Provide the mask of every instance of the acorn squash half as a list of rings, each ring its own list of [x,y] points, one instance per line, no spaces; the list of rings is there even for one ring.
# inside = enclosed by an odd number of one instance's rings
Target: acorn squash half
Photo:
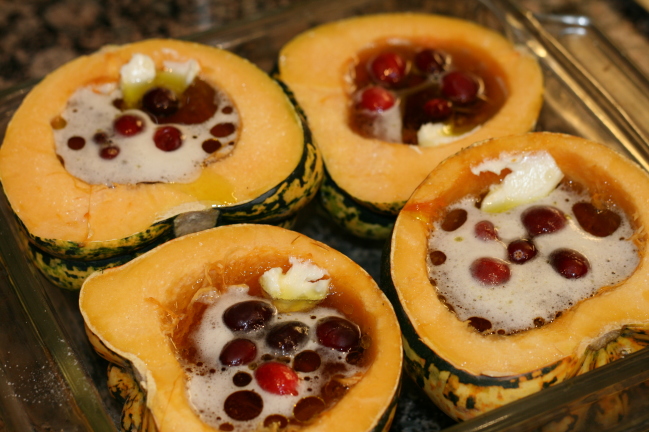
[[[388,429],[394,415],[402,365],[401,335],[396,317],[390,303],[370,276],[349,258],[323,244],[298,233],[275,226],[256,224],[238,224],[210,229],[172,240],[122,266],[94,273],[85,282],[80,292],[79,304],[91,341],[99,353],[113,363],[109,369],[110,391],[125,402],[123,420],[125,430],[145,430],[154,422],[159,431],[201,431],[214,430],[199,420],[188,399],[186,388],[186,375],[177,350],[171,342],[175,327],[188,312],[188,306],[198,290],[210,285],[220,290],[232,284],[249,283],[251,295],[260,295],[258,283],[252,282],[268,269],[279,266],[286,268],[290,257],[307,260],[327,271],[331,279],[331,289],[320,305],[336,308],[359,326],[371,341],[367,350],[369,366],[360,380],[330,410],[322,412],[314,421],[298,426],[289,426],[289,430],[383,431]],[[137,427],[128,429],[132,421]]]
[[[10,122],[0,152],[0,176],[3,188],[12,208],[28,235],[32,254],[40,267],[53,282],[67,288],[79,288],[84,277],[94,270],[122,263],[158,243],[182,234],[223,224],[239,222],[261,222],[275,224],[289,224],[297,211],[316,195],[322,176],[322,163],[300,114],[282,85],[251,63],[227,51],[204,45],[176,40],[148,40],[121,46],[108,46],[94,54],[71,61],[46,77],[30,91]],[[52,121],[63,112],[70,97],[79,88],[93,84],[119,81],[121,67],[130,61],[135,53],[152,57],[159,71],[163,61],[183,62],[194,60],[201,66],[198,77],[227,94],[239,113],[240,124],[238,140],[232,153],[218,160],[206,159],[198,179],[189,183],[141,182],[134,184],[90,184],[71,175],[56,156]]]
[[[534,127],[542,102],[543,86],[541,70],[533,57],[518,49],[498,33],[473,23],[455,18],[415,13],[396,13],[356,17],[322,25],[297,36],[281,49],[278,64],[278,77],[289,87],[304,110],[315,140],[323,155],[327,181],[319,198],[335,220],[354,234],[370,238],[387,238],[395,216],[414,190],[440,161],[472,143],[493,137],[527,132]],[[384,45],[389,41],[410,41],[416,46],[432,48],[454,46],[460,51],[469,52],[485,68],[494,72],[506,98],[500,109],[478,129],[450,143],[429,147],[391,142],[360,136],[350,125],[350,112],[354,88],[352,71],[362,52]]]
[[[492,139],[469,147],[441,163],[414,193],[398,216],[382,268],[382,287],[395,306],[403,332],[406,357],[406,369],[438,406],[455,419],[465,420],[625,356],[646,346],[649,327],[649,290],[646,281],[649,276],[649,256],[647,252],[647,228],[649,221],[649,175],[629,159],[607,147],[581,138],[551,133],[531,133],[526,135]],[[552,321],[539,327],[507,335],[479,333],[466,321],[462,321],[440,300],[427,268],[428,241],[433,222],[443,217],[447,206],[467,196],[480,196],[492,184],[498,183],[507,172],[477,176],[470,168],[487,159],[496,159],[502,154],[535,151],[548,151],[568,179],[584,187],[593,200],[624,212],[634,230],[632,239],[638,250],[639,264],[630,276],[615,286],[599,288],[595,295],[579,302]]]

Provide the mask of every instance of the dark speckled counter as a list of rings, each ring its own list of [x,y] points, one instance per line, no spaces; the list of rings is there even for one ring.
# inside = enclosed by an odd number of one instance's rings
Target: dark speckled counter
[[[92,0],[0,0],[0,90],[33,79],[37,79],[76,56],[92,52],[107,44],[119,44],[154,37],[185,37],[194,33],[278,10],[307,0],[141,0],[119,0],[104,2]],[[632,0],[520,0],[523,5],[536,12],[571,14],[584,14],[590,17],[595,23],[645,74],[649,74],[649,12]]]

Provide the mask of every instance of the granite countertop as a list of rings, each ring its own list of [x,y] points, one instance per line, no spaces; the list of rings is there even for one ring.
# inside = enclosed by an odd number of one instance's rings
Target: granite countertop
[[[196,32],[225,25],[234,21],[291,6],[309,0],[199,0],[190,2],[182,0],[118,0],[107,2],[92,0],[2,0],[0,10],[0,91],[25,81],[39,78],[64,63],[81,54],[92,52],[109,43],[123,43],[153,37],[184,37]],[[531,11],[567,14],[583,14],[589,16],[594,22],[645,74],[649,75],[649,12],[632,0],[518,0]]]

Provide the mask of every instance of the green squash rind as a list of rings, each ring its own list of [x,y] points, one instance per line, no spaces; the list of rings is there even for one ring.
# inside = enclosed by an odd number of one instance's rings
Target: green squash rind
[[[488,411],[502,406],[605,364],[622,358],[649,345],[649,325],[626,325],[618,331],[610,333],[598,346],[589,346],[582,356],[576,360],[568,357],[539,369],[518,375],[498,377],[472,374],[454,366],[438,355],[422,341],[402,307],[390,273],[390,246],[388,242],[382,257],[380,286],[394,307],[401,329],[404,348],[404,370],[440,409],[455,420],[468,420]],[[618,418],[620,414],[616,411],[605,415],[601,422],[606,423],[611,421],[610,417]]]
[[[387,239],[391,232],[397,216],[388,215],[374,211],[355,200],[337,185],[325,169],[324,177],[319,194],[319,201],[332,219],[336,223],[347,231],[358,237],[369,239],[382,240]]]

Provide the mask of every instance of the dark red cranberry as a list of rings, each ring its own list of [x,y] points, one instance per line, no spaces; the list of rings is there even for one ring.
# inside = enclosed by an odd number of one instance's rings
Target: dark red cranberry
[[[402,82],[406,76],[407,62],[402,56],[397,53],[390,51],[386,51],[376,56],[370,63],[370,71],[374,79],[378,82],[388,86],[393,86]]]
[[[606,237],[612,234],[620,227],[622,219],[620,215],[613,211],[606,209],[600,209],[595,207],[592,203],[584,202],[580,202],[573,205],[572,209],[579,224],[585,231],[597,237]]]
[[[441,265],[446,261],[447,257],[444,252],[437,250],[436,251],[432,251],[429,255],[432,265],[437,266]]]
[[[144,121],[141,117],[134,115],[127,114],[118,117],[114,122],[113,126],[116,132],[124,136],[128,137],[133,136],[139,133],[143,130],[145,125]]]
[[[250,300],[237,303],[226,309],[223,315],[223,321],[227,327],[234,331],[253,331],[264,327],[272,317],[275,311],[271,305],[263,301],[255,300]]]
[[[441,224],[441,228],[445,231],[454,231],[461,227],[465,223],[467,219],[467,211],[463,209],[457,208],[453,209],[446,214]]]
[[[297,350],[307,341],[309,334],[309,327],[305,324],[299,321],[291,321],[279,324],[278,324],[271,328],[266,337],[266,342],[268,346],[275,350],[280,352],[285,355],[291,354]]]
[[[319,343],[324,346],[342,352],[347,351],[359,345],[361,335],[358,326],[346,319],[340,317],[332,316],[321,319],[318,323],[316,329],[316,335]]]
[[[504,261],[498,259],[487,257],[477,258],[471,265],[470,268],[471,275],[485,286],[494,286],[501,285],[509,281],[511,275],[509,267]]]
[[[319,397],[313,396],[309,396],[299,400],[294,407],[293,415],[297,421],[303,422],[307,422],[316,416],[320,413],[325,409],[326,405],[323,399]]]
[[[158,149],[168,152],[176,150],[182,145],[182,134],[180,130],[175,127],[171,126],[165,126],[157,129],[154,135],[153,139],[156,146]]]
[[[423,49],[416,54],[414,58],[414,63],[418,70],[425,74],[439,73],[445,70],[448,63],[447,55],[434,49]]]
[[[521,218],[523,224],[531,236],[536,236],[544,234],[549,234],[561,230],[566,225],[566,218],[563,212],[557,208],[552,206],[538,205],[540,206],[533,206],[527,209],[522,213]]]
[[[86,142],[84,138],[79,136],[73,136],[68,139],[67,144],[68,147],[73,150],[80,150],[85,146],[85,142]]]
[[[179,101],[175,93],[169,89],[162,87],[155,87],[145,93],[142,99],[142,109],[156,117],[162,117],[174,114],[179,109]]]
[[[550,255],[550,263],[554,270],[567,279],[577,279],[586,275],[589,270],[589,263],[586,257],[580,253],[574,250],[565,248],[554,250]]]
[[[293,363],[293,367],[295,371],[300,372],[312,372],[318,369],[321,364],[321,360],[320,355],[316,352],[311,350],[307,350],[301,352],[295,356]]]
[[[277,362],[267,362],[259,366],[255,371],[255,377],[260,387],[264,390],[273,394],[282,395],[298,395],[298,377],[294,370],[285,364]]]
[[[518,264],[522,264],[528,261],[536,256],[537,250],[534,244],[531,240],[527,239],[519,239],[513,241],[509,244],[507,248],[509,259],[512,263]]]
[[[497,240],[498,236],[497,231],[494,225],[491,221],[484,220],[477,223],[474,228],[474,233],[477,238],[483,241],[490,241]]]
[[[222,147],[222,143],[219,140],[215,139],[206,139],[202,144],[202,148],[205,152],[209,154],[213,153],[217,151]]]
[[[381,112],[390,109],[395,103],[395,96],[389,91],[381,87],[371,86],[362,91],[359,103],[359,108],[370,111],[377,112]]]
[[[226,137],[230,135],[235,132],[236,126],[232,123],[221,123],[217,124],[210,129],[210,134],[215,137],[220,138]]]
[[[441,83],[441,90],[443,95],[453,103],[463,105],[474,102],[477,98],[480,86],[477,80],[469,74],[458,70],[457,70],[446,73],[442,78]]]
[[[429,119],[433,121],[442,121],[450,117],[452,113],[452,103],[446,99],[440,98],[434,98],[427,101],[424,105],[424,110]]]
[[[109,147],[104,147],[100,149],[99,153],[101,158],[103,159],[110,160],[115,158],[119,155],[120,151],[119,147],[115,146],[107,146]]]
[[[232,340],[225,344],[220,354],[219,359],[221,363],[227,366],[236,366],[248,364],[256,358],[257,350],[255,343],[247,339],[240,338]]]
[[[230,394],[226,399],[224,403],[224,411],[231,419],[242,421],[252,420],[261,414],[263,407],[263,400],[260,395],[253,391],[246,390],[242,390]]]

